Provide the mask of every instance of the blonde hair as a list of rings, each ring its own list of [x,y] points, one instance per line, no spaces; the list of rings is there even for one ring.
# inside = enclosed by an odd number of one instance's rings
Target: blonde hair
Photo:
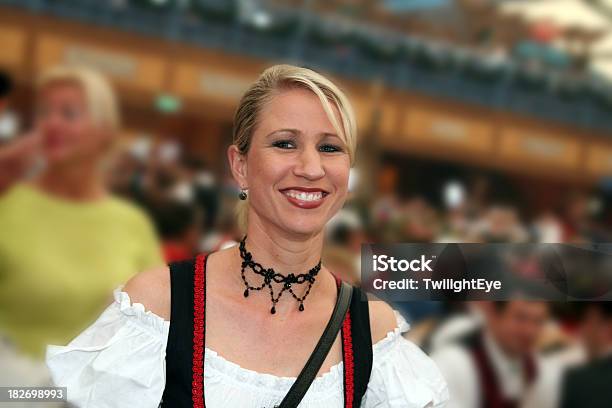
[[[67,84],[72,84],[77,86],[81,89],[85,96],[88,112],[94,123],[99,126],[108,126],[113,132],[118,130],[120,125],[120,116],[116,97],[112,87],[106,78],[98,72],[90,68],[81,66],[57,66],[44,71],[38,79],[37,86],[38,92],[52,85]]]
[[[247,154],[251,139],[262,109],[269,100],[280,91],[296,88],[302,88],[312,91],[320,100],[324,110],[339,136],[346,144],[351,161],[353,165],[356,146],[356,123],[353,109],[344,93],[332,82],[320,74],[309,69],[290,65],[275,65],[265,70],[243,95],[234,116],[233,142],[243,154]],[[341,123],[339,123],[331,104],[338,109]]]
[[[351,167],[354,163],[357,138],[356,122],[353,109],[348,99],[338,86],[322,75],[309,69],[285,64],[268,67],[260,76],[247,90],[242,97],[234,115],[233,142],[242,154],[247,154],[250,147],[252,137],[259,120],[262,109],[275,95],[285,90],[300,88],[313,92],[319,99],[326,114],[338,135],[346,144],[350,160]],[[244,231],[247,221],[247,201],[240,201],[236,210],[239,225]],[[337,108],[340,118],[339,122],[334,112],[332,105]]]

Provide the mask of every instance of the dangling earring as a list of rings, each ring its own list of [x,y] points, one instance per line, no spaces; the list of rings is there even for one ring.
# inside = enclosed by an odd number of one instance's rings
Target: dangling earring
[[[247,198],[247,194],[245,190],[246,189],[241,189],[241,192],[239,194],[239,199],[242,200],[246,200]]]

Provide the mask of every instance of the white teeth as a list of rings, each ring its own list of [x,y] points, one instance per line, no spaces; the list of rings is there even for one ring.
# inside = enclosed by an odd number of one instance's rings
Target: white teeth
[[[322,199],[323,197],[323,193],[321,192],[314,192],[310,193],[299,191],[293,190],[289,190],[284,192],[285,195],[304,201],[317,201]]]

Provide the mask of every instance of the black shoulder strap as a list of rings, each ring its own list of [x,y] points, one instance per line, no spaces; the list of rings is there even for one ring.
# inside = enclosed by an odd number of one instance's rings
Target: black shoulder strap
[[[193,348],[193,306],[194,290],[193,290],[195,259],[170,264],[171,300],[171,315],[168,339],[166,350],[166,383],[162,399],[161,407],[192,407],[191,372]]]
[[[166,383],[160,407],[191,407],[193,403],[192,398],[192,372],[194,301],[194,281],[195,259],[170,264],[171,300],[171,321],[166,352]],[[357,287],[352,287],[353,292],[349,302],[350,326],[342,329],[344,335],[345,331],[350,332],[352,343],[350,350],[353,360],[351,375],[347,378],[347,371],[345,367],[345,389],[348,381],[354,386],[351,400],[348,406],[359,407],[363,396],[366,392],[372,366],[372,350],[368,302],[363,292]],[[319,369],[320,364],[314,372],[315,377]],[[340,319],[341,325],[344,319]]]
[[[341,327],[351,302],[353,287],[342,281],[336,303],[330,319],[321,337],[309,359],[278,408],[293,408],[297,407],[309,388],[331,348]]]
[[[370,324],[368,299],[365,294],[359,287],[355,287],[354,290],[350,308],[351,322],[351,327],[353,362],[353,400],[352,406],[355,408],[360,407],[362,398],[366,392],[371,373],[373,359],[372,342]],[[345,378],[345,384],[351,379]]]

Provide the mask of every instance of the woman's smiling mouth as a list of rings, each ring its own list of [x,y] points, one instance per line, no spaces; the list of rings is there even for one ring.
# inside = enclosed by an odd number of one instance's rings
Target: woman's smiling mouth
[[[310,188],[291,187],[290,188],[279,190],[287,199],[291,204],[299,208],[306,209],[311,209],[319,207],[323,202],[325,198],[329,193],[322,189]]]

